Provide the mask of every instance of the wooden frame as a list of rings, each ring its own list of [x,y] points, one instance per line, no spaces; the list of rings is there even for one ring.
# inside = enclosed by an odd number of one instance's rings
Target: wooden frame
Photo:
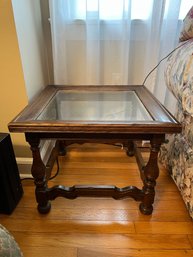
[[[16,132],[25,133],[26,141],[30,144],[33,155],[32,175],[33,175],[36,187],[36,199],[38,203],[38,212],[45,213],[49,212],[51,206],[50,201],[55,199],[56,197],[61,196],[71,199],[81,196],[112,197],[115,199],[121,199],[127,197],[131,197],[140,202],[140,209],[143,214],[151,214],[153,210],[153,206],[155,191],[156,180],[159,174],[159,169],[157,163],[157,158],[160,147],[164,140],[166,133],[177,133],[181,132],[181,126],[175,119],[155,98],[144,86],[67,86],[63,87],[59,86],[49,86],[8,125],[10,132]],[[101,142],[105,143],[120,142],[129,148],[127,152],[129,156],[135,154],[140,171],[141,178],[144,185],[142,189],[133,186],[129,186],[124,188],[118,188],[115,186],[111,186],[97,185],[99,186],[87,185],[73,186],[69,188],[61,185],[50,188],[47,187],[48,176],[46,166],[41,159],[39,146],[41,139],[57,139],[60,153],[65,153],[65,147],[71,143],[76,142]],[[137,95],[146,109],[152,117],[152,121],[117,121],[113,122],[97,121],[66,121],[54,120],[50,121],[46,120],[41,121],[36,119],[53,98],[59,90],[98,91],[134,91]],[[137,140],[149,140],[151,145],[149,162],[145,165],[143,162],[140,153],[134,143]]]

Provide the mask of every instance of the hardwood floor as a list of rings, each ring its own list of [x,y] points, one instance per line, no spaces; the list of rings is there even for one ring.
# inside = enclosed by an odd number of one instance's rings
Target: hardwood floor
[[[37,212],[34,191],[33,181],[23,181],[24,195],[14,212],[9,216],[0,214],[1,223],[14,235],[23,252],[25,257],[143,257],[159,257],[163,256],[178,257],[188,257],[193,256],[193,225],[179,193],[174,183],[162,168],[157,183],[157,188],[153,214],[149,216],[142,215],[138,209],[139,203],[132,199],[116,200],[105,198],[80,198],[73,200],[69,200],[62,198],[58,198],[52,202],[52,208],[49,214],[42,215]],[[90,144],[83,145],[71,145],[65,157],[59,157],[60,169],[59,175],[53,180],[49,182],[50,185],[59,184],[64,184],[68,186],[75,184],[104,184],[115,185],[123,187],[131,184],[141,186],[137,165],[134,157],[128,157],[125,152],[121,148],[108,145]],[[144,153],[146,160],[149,154]],[[55,165],[53,172],[57,169]]]

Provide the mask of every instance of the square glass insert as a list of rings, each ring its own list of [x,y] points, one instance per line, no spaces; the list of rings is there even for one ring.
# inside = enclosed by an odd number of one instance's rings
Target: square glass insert
[[[44,109],[37,119],[40,120],[50,120],[66,121],[68,122],[73,121],[112,122],[123,122],[146,121],[152,121],[152,118],[134,91],[74,91],[60,90],[54,97]]]

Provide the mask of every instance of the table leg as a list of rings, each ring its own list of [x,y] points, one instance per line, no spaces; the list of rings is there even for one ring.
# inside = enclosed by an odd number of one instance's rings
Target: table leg
[[[26,137],[26,139],[30,145],[31,147],[33,158],[33,162],[31,171],[32,175],[34,178],[34,182],[36,186],[35,192],[36,198],[38,205],[38,211],[41,213],[47,213],[50,211],[51,205],[47,198],[46,193],[47,188],[46,171],[46,167],[43,162],[41,158],[40,152],[40,148],[39,143],[40,145],[40,139],[38,138],[32,138]]]
[[[65,140],[60,140],[58,141],[59,147],[59,155],[61,156],[65,156],[67,153],[66,147],[66,143]]]
[[[134,142],[132,141],[128,141],[127,146],[127,152],[126,152],[129,157],[135,156],[134,155]]]
[[[151,148],[149,160],[147,164],[144,169],[144,188],[143,186],[144,197],[142,202],[140,205],[140,211],[144,214],[149,215],[152,213],[153,209],[153,205],[155,194],[156,179],[157,179],[159,175],[159,168],[157,162],[158,153],[162,142],[163,141],[162,139],[158,137],[159,138],[154,137],[150,142],[151,144]]]

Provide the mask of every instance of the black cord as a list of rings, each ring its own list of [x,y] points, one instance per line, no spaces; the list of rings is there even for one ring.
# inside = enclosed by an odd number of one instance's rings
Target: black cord
[[[60,169],[58,157],[56,159],[57,168],[56,172],[53,176],[48,179],[48,181],[49,181],[55,178],[59,173]],[[34,178],[24,178],[20,179],[20,181],[29,180],[34,180]]]
[[[158,63],[147,75],[144,80],[142,84],[144,86],[145,83],[148,78],[155,69],[157,69],[157,68],[160,64],[161,62],[167,58],[174,52],[178,49],[180,48],[189,42],[189,41],[192,39],[188,40],[184,43],[180,45],[174,49],[166,56],[158,62]]]
[[[59,169],[60,171],[58,156],[56,159],[57,169],[55,175],[54,175],[48,179],[50,180],[54,179],[59,173]]]

